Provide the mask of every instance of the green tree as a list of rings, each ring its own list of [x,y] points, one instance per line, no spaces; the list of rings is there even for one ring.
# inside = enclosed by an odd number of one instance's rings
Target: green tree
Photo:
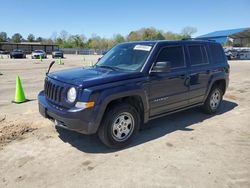
[[[119,43],[125,42],[125,38],[120,34],[115,34],[113,37],[114,41],[116,44]]]
[[[183,28],[181,32],[182,35],[186,36],[186,38],[190,38],[193,34],[197,32],[197,29],[195,27],[187,26]]]
[[[149,40],[163,40],[166,38],[163,36],[163,32],[154,28],[141,28],[141,29],[134,31],[130,32],[130,33],[127,38],[128,41],[132,41]]]
[[[60,48],[64,47],[63,46],[63,40],[60,38],[56,38],[55,42],[58,46],[59,45]]]
[[[21,42],[23,38],[21,34],[19,33],[15,33],[12,37],[12,39],[11,37],[12,42],[19,43]]]
[[[7,41],[7,33],[5,32],[0,32],[0,42],[4,42]]]
[[[101,49],[104,44],[103,44],[104,42],[101,37],[95,34],[92,34],[92,36],[88,41],[87,43],[89,48],[94,49]]]
[[[34,42],[35,40],[35,36],[33,34],[29,34],[27,38],[28,41],[30,42]]]
[[[127,38],[128,41],[137,41],[142,40],[142,39],[139,33],[135,31],[131,31],[133,32],[130,32]]]
[[[63,30],[60,32],[60,36],[59,37],[65,42],[67,42],[69,40],[70,36],[70,35],[67,31]]]
[[[165,39],[161,32],[160,31],[155,29],[156,28],[146,28],[142,29],[142,39],[145,40],[163,40]]]
[[[165,38],[165,39],[170,40],[179,40],[184,38],[188,38],[187,37],[181,34],[179,34],[171,32],[167,32],[163,34]]]
[[[41,37],[37,37],[36,40],[38,42],[42,42],[43,40],[43,38]]]
[[[70,38],[71,42],[74,47],[84,47],[84,43],[85,37],[82,35],[77,35],[79,34],[75,35],[72,35]]]
[[[51,45],[55,43],[54,42],[53,40],[49,38],[45,39],[43,37],[42,42],[42,43]]]

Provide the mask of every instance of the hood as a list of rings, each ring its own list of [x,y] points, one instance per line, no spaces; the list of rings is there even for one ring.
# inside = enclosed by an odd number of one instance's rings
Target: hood
[[[50,73],[48,76],[53,79],[67,83],[79,86],[88,87],[107,83],[124,80],[135,78],[143,76],[143,73],[139,72],[128,72],[116,71],[104,68],[94,68],[90,67],[92,68],[77,68],[71,69],[55,72]]]

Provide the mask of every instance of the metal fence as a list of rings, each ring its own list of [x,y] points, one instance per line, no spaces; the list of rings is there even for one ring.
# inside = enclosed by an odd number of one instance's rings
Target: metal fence
[[[88,55],[102,55],[108,50],[95,49],[97,50],[93,49],[89,49],[75,48],[63,48],[59,49],[61,50],[66,54],[73,54]]]
[[[8,53],[15,49],[20,49],[24,50],[24,52],[28,54],[35,50],[43,50],[47,53],[51,54],[51,52],[57,49],[58,49],[58,45],[48,44],[44,44],[33,42],[26,42],[18,43],[4,42],[0,42],[0,50],[4,50],[8,52]]]

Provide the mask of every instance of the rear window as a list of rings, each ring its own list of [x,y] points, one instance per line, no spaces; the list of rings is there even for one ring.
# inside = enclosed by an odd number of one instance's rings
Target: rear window
[[[196,66],[194,65],[199,65],[208,64],[208,59],[206,51],[205,46],[201,45],[194,45],[192,46],[188,46],[189,53],[190,57],[191,65]]]
[[[212,62],[216,64],[219,63],[223,63],[225,61],[224,52],[225,51],[223,51],[221,46],[217,44],[211,44],[209,47],[210,49]]]
[[[161,51],[157,59],[157,62],[167,62],[167,61],[171,62],[171,68],[178,68],[183,67],[185,66],[184,59],[183,50],[182,46],[169,46],[171,47],[166,47],[163,49]]]

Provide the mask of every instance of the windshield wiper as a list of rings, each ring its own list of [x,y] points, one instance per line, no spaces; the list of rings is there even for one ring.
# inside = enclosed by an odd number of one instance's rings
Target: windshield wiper
[[[119,68],[109,66],[103,65],[94,65],[97,67],[105,68],[110,69],[114,71],[117,71]]]

